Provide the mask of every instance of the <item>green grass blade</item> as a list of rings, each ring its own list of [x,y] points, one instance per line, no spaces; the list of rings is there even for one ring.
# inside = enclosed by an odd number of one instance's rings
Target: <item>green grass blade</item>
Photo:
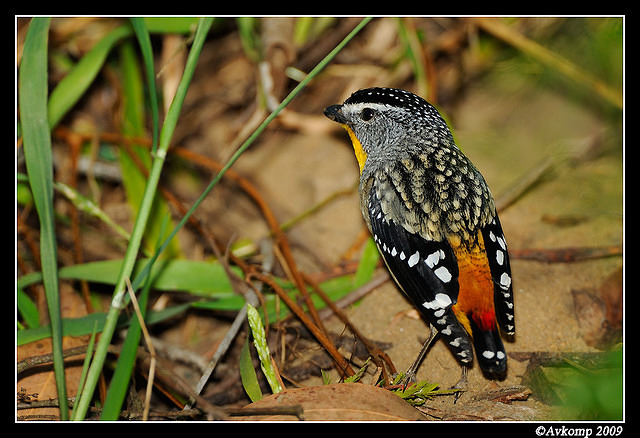
[[[84,213],[103,222],[107,226],[125,240],[129,240],[130,234],[121,226],[112,219],[91,199],[84,196],[74,188],[61,182],[56,182],[54,185],[54,189],[65,197],[72,203],[75,208]]]
[[[198,17],[144,17],[142,20],[150,33],[162,33],[187,34],[192,34],[197,27],[198,21]],[[140,20],[138,17],[136,20]]]
[[[137,37],[142,55],[146,73],[147,85],[149,91],[149,95],[152,119],[152,153],[156,153],[159,133],[159,108],[155,77],[154,63],[150,38],[145,19],[137,17],[133,17],[131,22]]]
[[[17,307],[18,311],[27,327],[34,328],[40,326],[40,318],[39,312],[37,306],[30,297],[26,294],[22,288],[18,287],[17,290]]]
[[[357,288],[367,283],[372,277],[380,258],[376,245],[371,237],[367,241],[355,275],[353,287]]]
[[[63,330],[63,336],[70,336],[74,337],[85,336],[91,334],[94,324],[97,324],[97,329],[99,333],[103,330],[105,323],[107,314],[104,312],[94,312],[78,318],[63,318],[62,324]],[[146,324],[151,325],[175,317],[194,305],[190,303],[185,303],[165,308],[159,311],[150,311],[146,320]],[[17,336],[17,346],[23,345],[46,338],[51,337],[51,325],[43,325],[32,329],[27,329],[18,331]],[[117,328],[126,328],[130,326],[131,320],[131,315],[120,315],[116,325]]]
[[[213,262],[181,259],[157,261],[151,269],[143,275],[152,279],[152,286],[155,290],[166,291],[181,291],[195,295],[214,298],[220,293],[234,293],[231,285],[221,264]],[[58,272],[59,278],[67,280],[78,280],[115,286],[118,275],[122,268],[123,259],[111,259],[61,267]],[[19,277],[17,283],[18,288],[24,289],[31,285],[42,282],[42,272],[33,272]],[[143,268],[138,268],[133,271],[133,277],[142,276]],[[140,265],[144,265],[150,260],[141,258]],[[232,272],[239,273],[242,271],[232,266]]]
[[[62,118],[84,94],[101,69],[107,56],[116,44],[132,34],[132,28],[127,24],[117,28],[110,32],[106,37],[101,40],[87,53],[82,58],[63,79],[59,82],[51,93],[49,100],[49,112],[48,117],[50,129],[54,128]]]
[[[83,362],[83,366],[80,380],[78,384],[78,395],[82,392],[83,387],[86,380],[86,376],[92,355],[95,344],[95,339],[97,335],[98,331],[98,325],[97,320],[94,324],[90,338],[85,356],[85,360]],[[73,418],[77,404],[74,405],[71,415]]]
[[[278,393],[283,391],[276,374],[276,371],[272,365],[270,353],[266,338],[266,335],[262,319],[257,309],[251,305],[247,303],[247,318],[251,331],[254,346],[259,356],[261,368],[273,393]]]
[[[113,231],[126,240],[130,239],[130,234],[112,219],[92,200],[84,196],[74,188],[64,183],[58,181],[54,183],[54,190],[64,196],[67,200],[71,202],[76,209],[88,215],[101,221]],[[28,176],[22,173],[17,173],[16,178],[18,190],[18,205],[24,205],[32,201],[32,198],[30,189]]]
[[[113,374],[104,404],[101,416],[101,420],[109,420],[114,421],[118,419],[121,408],[128,390],[137,354],[138,348],[142,334],[142,329],[140,320],[137,317],[132,319],[130,328],[127,332],[115,370]],[[141,317],[146,319],[147,307],[152,280],[152,276],[148,276],[142,291],[137,299]],[[164,229],[168,222],[168,219],[164,222],[159,235],[163,235]]]
[[[52,337],[54,369],[60,408],[60,419],[67,420],[69,415],[67,399],[62,350],[62,333],[57,270],[57,255],[53,203],[53,177],[51,139],[47,118],[47,54],[48,34],[50,18],[35,18],[31,21],[24,45],[24,50],[19,73],[19,102],[23,136],[23,146],[26,166],[34,201],[40,222],[40,243],[41,261],[46,298],[52,330]]]
[[[398,34],[405,48],[406,55],[411,63],[415,79],[418,86],[418,94],[422,96],[429,96],[429,85],[427,79],[427,75],[423,61],[422,48],[417,33],[405,20],[409,20],[410,19],[397,17],[398,30]]]
[[[171,138],[175,129],[186,93],[194,72],[204,42],[212,23],[212,19],[202,19],[199,23],[180,84],[166,117],[160,134],[158,151],[155,155],[145,190],[145,195],[133,229],[131,238],[125,254],[122,270],[119,275],[113,296],[112,304],[108,311],[106,323],[87,377],[87,386],[80,399],[76,419],[81,419],[85,417],[91,399],[106,357],[108,345],[110,344],[116,325],[119,313],[125,301],[125,279],[130,278],[135,264],[151,209],[152,204]],[[134,290],[143,282],[143,278],[135,278],[134,285]]]
[[[141,326],[138,318],[133,318],[123,344],[116,368],[112,377],[104,404],[100,419],[108,421],[113,421],[117,420],[128,389],[133,369],[137,355],[137,351],[141,337]],[[148,281],[138,299],[143,318],[145,316],[149,293],[149,283]]]
[[[263,395],[261,390],[256,372],[252,362],[249,346],[249,337],[246,337],[242,347],[239,362],[239,369],[241,377],[241,381],[244,388],[251,401],[255,402],[262,399]]]
[[[108,346],[114,331],[119,312],[123,304],[125,291],[124,282],[133,269],[152,200],[145,196],[144,202],[148,204],[141,209],[136,221],[121,273],[116,286],[103,333],[96,350],[96,354],[88,375],[87,389],[83,392],[76,418],[84,418],[106,356]],[[206,35],[212,24],[212,18],[200,19],[182,78],[161,129],[158,150],[153,163],[145,191],[152,195],[154,194],[170,141],[178,121],[180,111]],[[166,248],[172,239],[227,171],[271,122],[315,76],[320,73],[353,37],[369,22],[371,18],[364,18],[350,34],[313,69],[237,150],[170,234],[157,251],[152,261]],[[139,288],[150,268],[149,262],[143,270],[133,281],[134,290]]]
[[[132,40],[121,43],[118,51],[121,75],[123,107],[122,118],[122,132],[124,137],[133,138],[141,138],[145,136],[147,131],[145,125],[144,81],[134,43]],[[150,168],[153,154],[149,154],[149,149],[140,145],[131,144],[130,153],[123,148],[119,152],[119,162],[128,203],[136,216],[142,203],[147,178],[135,162],[141,163],[146,169]],[[163,197],[155,193],[149,217],[144,234],[143,243],[144,250],[151,253],[155,250],[155,244],[159,239],[164,240],[168,233],[160,236],[161,221],[170,214],[169,207]],[[174,241],[165,254],[166,258],[180,257],[181,253],[178,242]],[[153,149],[157,148],[155,143]]]

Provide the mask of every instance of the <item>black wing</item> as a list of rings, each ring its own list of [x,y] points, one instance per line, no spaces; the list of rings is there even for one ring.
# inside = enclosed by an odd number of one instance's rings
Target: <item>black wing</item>
[[[457,301],[459,287],[458,280],[458,266],[454,252],[448,242],[428,240],[415,233],[411,233],[391,219],[385,219],[374,191],[371,189],[368,207],[369,222],[378,249],[395,281],[404,293],[409,297],[416,307],[441,334],[454,354],[462,363],[469,364],[473,359],[473,351],[470,337],[455,316],[452,307]]]

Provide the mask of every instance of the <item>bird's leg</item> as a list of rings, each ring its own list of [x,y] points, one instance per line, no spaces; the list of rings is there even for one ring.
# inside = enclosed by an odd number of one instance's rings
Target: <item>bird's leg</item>
[[[415,383],[416,379],[416,373],[424,357],[432,342],[435,338],[437,334],[437,330],[430,323],[430,333],[428,338],[423,344],[419,353],[415,360],[406,372],[403,381],[403,386],[406,388],[411,383]]]
[[[466,366],[462,366],[462,374],[459,380],[458,381],[455,385],[450,388],[459,390],[455,393],[454,398],[454,404],[456,403],[462,394],[466,389],[468,384],[467,373],[467,368]]]

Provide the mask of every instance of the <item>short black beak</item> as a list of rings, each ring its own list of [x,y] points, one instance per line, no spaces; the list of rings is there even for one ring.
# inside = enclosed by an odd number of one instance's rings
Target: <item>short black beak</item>
[[[342,105],[331,105],[324,110],[324,115],[331,120],[341,124],[345,124],[346,120],[341,111]]]

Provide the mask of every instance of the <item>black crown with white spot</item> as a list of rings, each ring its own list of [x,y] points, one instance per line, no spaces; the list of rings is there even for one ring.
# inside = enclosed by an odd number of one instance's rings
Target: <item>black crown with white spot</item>
[[[425,128],[435,129],[440,132],[440,136],[450,137],[451,133],[446,123],[436,108],[423,98],[406,90],[386,87],[375,87],[356,91],[348,98],[344,101],[344,105],[362,103],[381,104],[405,110],[408,117],[404,118],[404,122],[415,129],[421,130]]]

